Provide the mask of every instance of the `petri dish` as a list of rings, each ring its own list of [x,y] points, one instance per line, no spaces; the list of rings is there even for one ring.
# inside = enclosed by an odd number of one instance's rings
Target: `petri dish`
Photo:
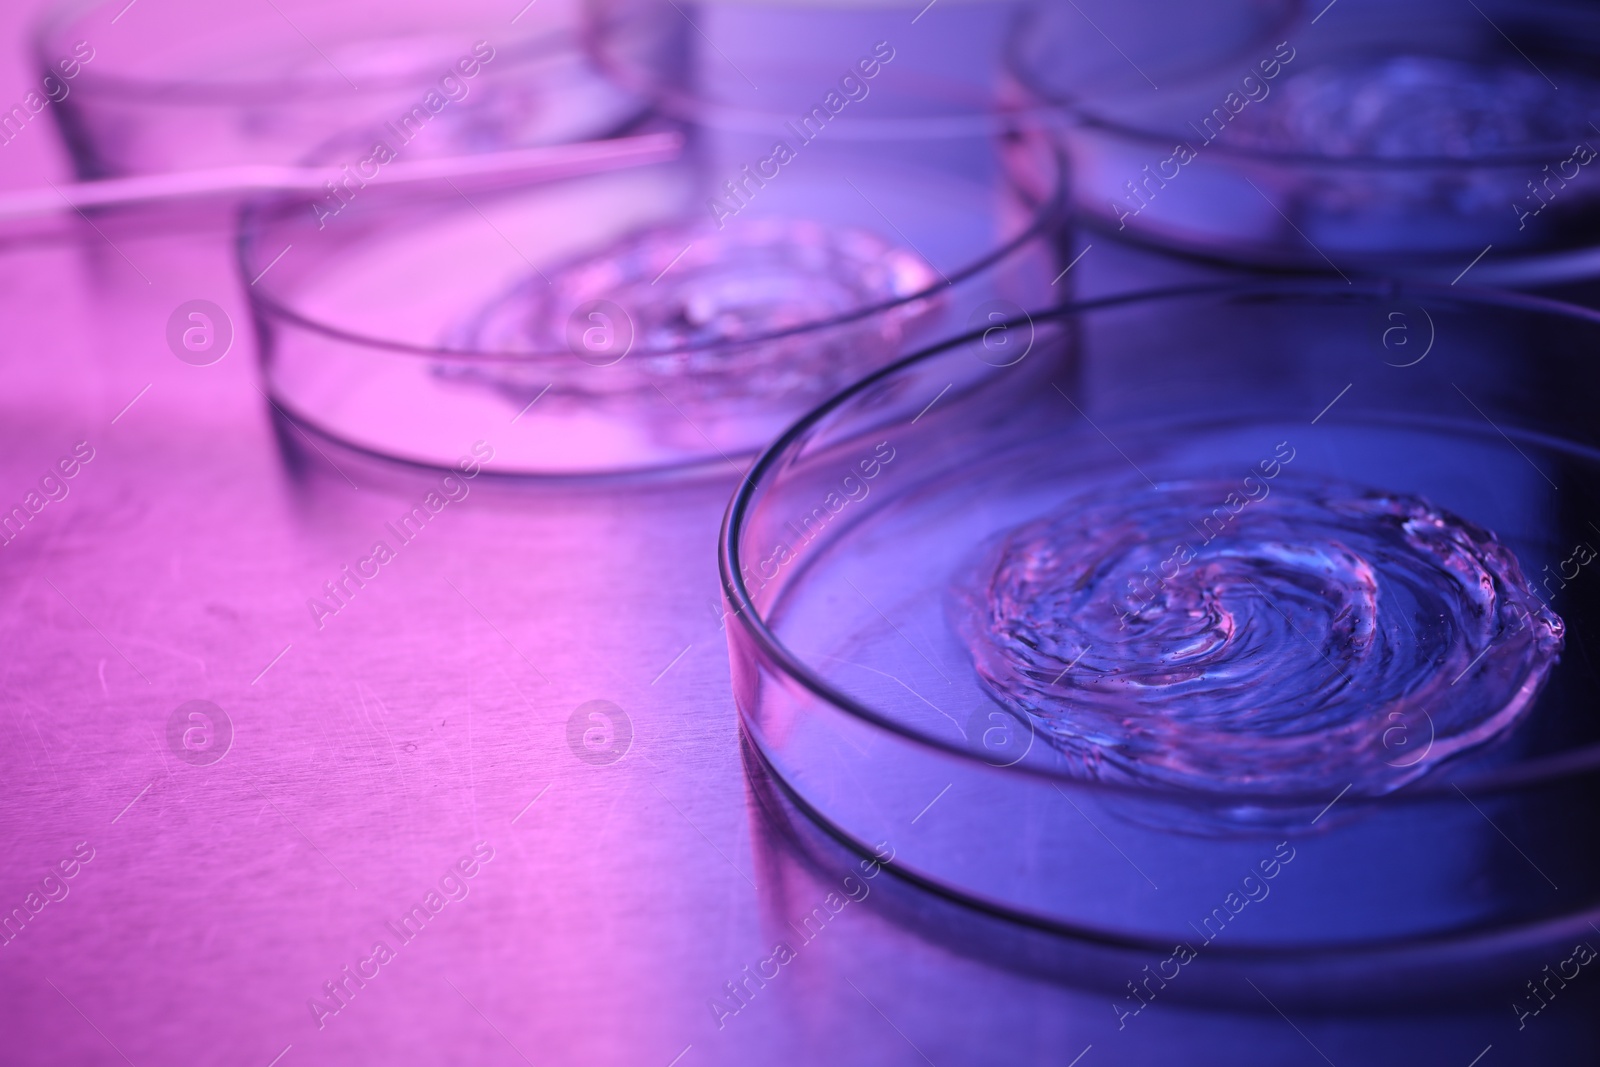
[[[471,0],[440,10],[404,10],[364,0],[333,5],[287,0],[244,10],[187,0],[150,6],[94,1],[57,5],[42,18],[34,33],[34,59],[58,87],[51,106],[81,178],[98,178],[256,164],[293,164],[341,131],[387,122],[407,127],[446,126],[478,152],[607,136],[637,120],[649,105],[596,72],[583,50],[581,5],[570,0],[547,0],[511,18],[502,6]]]
[[[1506,967],[1576,938],[1600,912],[1600,865],[1591,847],[1600,747],[1584,645],[1596,621],[1592,500],[1600,474],[1586,401],[1597,383],[1587,352],[1600,336],[1600,315],[1537,298],[1411,284],[1284,280],[1179,289],[1066,305],[1007,324],[1033,340],[1026,358],[1003,368],[985,362],[979,333],[928,348],[852,386],[796,423],[759,459],[731,502],[720,545],[735,696],[752,748],[799,808],[865,857],[887,854],[902,877],[983,914],[1101,947],[1198,954],[1359,1001],[1378,967],[1396,997],[1411,1000],[1397,976],[1433,975],[1453,989],[1503,978]]]
[[[764,131],[786,121],[802,122],[832,93],[837,99],[827,106],[838,121],[826,120],[828,139],[859,140],[900,139],[990,128],[996,110],[1018,111],[1023,103],[996,79],[1012,29],[1029,9],[1028,3],[991,0],[919,12],[920,3],[828,5],[780,0],[752,4],[737,0],[704,0],[685,10],[644,0],[594,0],[589,7],[589,46],[593,62],[616,83],[652,100],[656,111],[717,129]]]
[[[923,343],[1010,315],[1045,298],[1055,271],[1051,240],[1062,200],[1059,162],[1037,133],[995,119],[982,129],[885,143],[801,140],[782,130],[748,135],[677,126],[686,146],[677,157],[531,184],[489,178],[354,188],[335,198],[276,197],[250,205],[242,217],[238,257],[257,323],[267,388],[283,411],[350,446],[413,462],[453,465],[468,444],[493,432],[499,472],[563,476],[738,467],[785,425],[833,392]],[[1006,159],[1020,154],[1033,162],[1021,170]]]
[[[1600,105],[1600,83],[1592,74],[1600,23],[1593,9],[1575,3],[1395,4],[1357,0],[1332,7],[1314,4],[1289,24],[1276,23],[1224,61],[1162,81],[1160,91],[1125,83],[1106,90],[1062,63],[1051,23],[1018,39],[1009,68],[1029,95],[1059,108],[1062,139],[1074,167],[1073,207],[1086,225],[1103,236],[1235,266],[1348,275],[1394,274],[1449,282],[1471,266],[1474,284],[1527,288],[1556,286],[1595,273],[1600,184],[1588,176],[1600,139],[1590,120]]]
[[[1134,8],[1107,0],[1080,1],[1071,5],[1035,4],[1023,8],[1010,25],[1002,56],[1003,78],[1021,98],[1059,109],[1067,105],[1086,114],[1097,105],[1138,106],[1155,94],[1183,92],[1223,71],[1249,71],[1264,46],[1270,48],[1314,15],[1316,7],[1297,0],[1229,0],[1206,8],[1165,0]]]

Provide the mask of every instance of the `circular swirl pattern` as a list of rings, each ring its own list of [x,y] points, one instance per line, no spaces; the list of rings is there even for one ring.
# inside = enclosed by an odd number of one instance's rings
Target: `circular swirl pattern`
[[[801,220],[751,217],[719,230],[688,224],[639,230],[605,248],[555,266],[506,292],[447,340],[452,346],[481,351],[547,354],[567,351],[569,321],[575,310],[605,300],[627,317],[632,351],[603,374],[587,373],[573,360],[555,389],[579,394],[610,395],[650,390],[659,382],[693,383],[693,400],[759,395],[827,396],[897,355],[907,328],[934,307],[932,297],[824,330],[811,329],[862,309],[902,300],[931,288],[939,276],[921,257],[864,231]],[[512,366],[488,372],[500,385],[528,378]]]
[[[1194,481],[1096,487],[1074,495],[1051,514],[1003,534],[961,594],[961,628],[984,686],[1001,704],[1026,717],[1086,775],[1236,793],[1299,793],[1348,787],[1358,794],[1380,795],[1424,774],[1446,759],[1502,736],[1523,716],[1560,653],[1564,623],[1530,593],[1516,558],[1492,533],[1415,497],[1285,477],[1278,480]]]

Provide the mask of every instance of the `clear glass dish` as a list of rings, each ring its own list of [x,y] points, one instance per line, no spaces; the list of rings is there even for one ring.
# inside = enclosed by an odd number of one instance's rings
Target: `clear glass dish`
[[[1266,24],[1266,33],[1222,63],[1164,81],[1159,90],[1122,83],[1109,91],[1063,61],[1057,44],[1067,31],[1047,23],[1018,36],[1009,67],[1029,95],[1060,108],[1077,213],[1099,233],[1197,257],[1252,267],[1342,274],[1397,274],[1448,282],[1471,270],[1474,284],[1528,287],[1555,284],[1593,273],[1600,264],[1600,181],[1591,176],[1600,138],[1590,119],[1600,108],[1600,82],[1591,74],[1600,43],[1600,19],[1589,6],[1566,2],[1454,4],[1341,0],[1336,5],[1312,4],[1291,25]]]
[[[43,17],[34,34],[35,61],[63,87],[51,106],[81,178],[98,178],[254,164],[292,164],[341,131],[391,122],[413,132],[443,126],[478,152],[593,138],[623,128],[645,112],[648,103],[604,79],[593,67],[581,46],[581,5],[571,0],[545,0],[520,12],[477,0],[450,4],[447,9],[400,8],[367,0],[332,4],[290,0],[242,7],[192,0],[136,5],[123,0],[92,0],[56,6]]]
[[[420,463],[454,464],[468,443],[493,434],[498,472],[585,475],[733,465],[822,398],[914,347],[1045,300],[1056,272],[1050,236],[1059,219],[1062,195],[1058,161],[1037,136],[995,121],[982,130],[880,143],[790,139],[787,153],[775,153],[774,135],[688,127],[688,148],[676,159],[529,185],[493,179],[354,188],[338,199],[282,197],[252,205],[243,215],[239,259],[257,321],[266,380],[274,401],[294,417],[358,448]]]
[[[984,3],[934,6],[887,4],[820,5],[802,0],[781,0],[752,4],[737,0],[709,0],[673,5],[644,0],[592,0],[588,7],[588,41],[592,61],[613,81],[653,101],[656,112],[720,129],[761,133],[812,118],[829,139],[880,141],[991,130],[996,110],[1015,109],[1019,102],[994,75],[1002,66],[1008,34],[1031,5],[1021,0],[988,0]]]
[[[720,547],[736,698],[749,740],[796,803],[866,857],[890,848],[903,876],[986,913],[1097,945],[1174,955],[1175,948],[1278,973],[1311,998],[1330,987],[1357,1001],[1371,991],[1375,967],[1402,1000],[1406,976],[1434,974],[1453,989],[1497,979],[1538,952],[1569,947],[1600,911],[1600,859],[1593,846],[1600,750],[1586,647],[1597,615],[1591,500],[1600,483],[1591,406],[1600,315],[1546,301],[1433,287],[1286,281],[1178,290],[1064,306],[1009,325],[1032,351],[1006,368],[986,362],[978,333],[925,350],[856,384],[799,421],[760,458],[730,504]],[[1194,585],[1222,604],[1226,641],[1150,650],[1165,620],[1144,602],[1126,633],[1100,610],[1117,593],[1081,574],[1049,595],[1086,596],[1036,627],[1047,601],[1018,594],[1056,575],[1047,552],[1000,572],[993,553],[1052,518],[1061,559],[1093,549],[1094,573],[1122,578],[1115,540],[1143,530],[1151,494],[1187,501],[1180,488],[1269,482],[1285,475],[1238,532],[1281,512],[1293,520],[1168,575],[1167,601]],[[1493,566],[1499,607],[1448,614],[1407,609],[1410,585],[1383,569],[1400,557],[1360,547],[1372,530],[1398,528],[1378,511],[1421,499],[1401,530],[1445,530]],[[1318,607],[1369,583],[1364,569],[1304,572],[1350,554],[1378,563],[1366,641],[1346,644]],[[1020,711],[972,625],[1001,603],[1037,703]],[[1334,487],[1340,516],[1362,515],[1340,541],[1294,511]],[[1136,712],[1082,724],[1113,689],[1140,715],[1160,699],[1155,725],[1117,737]],[[973,611],[973,591],[1005,587],[1010,598]],[[1247,710],[1217,710],[1220,693],[1245,699]],[[1231,689],[1203,690],[1242,671],[1255,673]],[[1401,630],[1413,613],[1424,636]],[[1521,637],[1504,620],[1529,620]]]

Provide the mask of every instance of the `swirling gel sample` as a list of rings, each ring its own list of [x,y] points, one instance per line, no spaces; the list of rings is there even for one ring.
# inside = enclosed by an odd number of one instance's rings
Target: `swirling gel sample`
[[[1425,774],[1447,759],[1503,736],[1527,711],[1562,649],[1563,622],[1530,593],[1515,556],[1490,532],[1415,497],[1283,476],[1276,481],[1175,481],[1156,485],[1101,484],[1076,493],[1054,512],[1000,536],[959,595],[959,622],[983,686],[1001,704],[1026,718],[1087,777],[1248,794],[1301,793],[1350,788],[1357,795],[1380,795]],[[1394,727],[1409,723],[1420,757],[1396,751]]]
[[[552,391],[598,397],[644,392],[670,382],[679,403],[704,403],[749,396],[825,397],[898,355],[904,335],[936,306],[935,298],[913,300],[821,330],[809,329],[871,308],[895,304],[931,288],[939,276],[920,256],[864,231],[807,220],[743,219],[718,231],[694,225],[656,227],[630,233],[612,245],[546,269],[509,290],[446,339],[453,348],[530,354],[530,365],[443,372],[482,380],[516,397],[536,395],[550,381],[549,356],[567,370]],[[625,311],[633,343],[613,366],[584,366],[569,352],[574,311],[603,298]]]
[[[1572,140],[1587,140],[1589,116],[1600,102],[1600,83],[1563,72],[1561,91],[1528,66],[1486,66],[1433,56],[1399,55],[1363,63],[1313,67],[1289,74],[1269,97],[1240,111],[1229,133],[1230,143],[1271,151],[1307,152],[1339,158],[1400,159],[1469,159],[1548,146],[1570,148]]]

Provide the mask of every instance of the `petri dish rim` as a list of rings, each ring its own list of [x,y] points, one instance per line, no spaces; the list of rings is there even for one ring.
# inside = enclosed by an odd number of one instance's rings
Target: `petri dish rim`
[[[1437,170],[1443,168],[1536,166],[1549,161],[1551,151],[1568,151],[1570,144],[1552,142],[1518,147],[1513,150],[1475,155],[1383,157],[1366,155],[1330,155],[1311,152],[1231,145],[1213,141],[1206,145],[1206,154],[1260,165],[1316,167],[1320,169],[1389,172]],[[1165,148],[1174,138],[1184,135],[1110,118],[1095,111],[1090,103],[1072,95],[1051,90],[1043,85],[1035,69],[1019,55],[1020,34],[1014,34],[1008,41],[1003,54],[1007,74],[1042,108],[1067,119],[1067,125]],[[1296,3],[1288,13],[1251,41],[1252,46],[1296,24],[1308,9]],[[1215,72],[1215,64],[1174,82],[1180,89]],[[1348,52],[1346,57],[1375,58],[1393,54],[1380,49],[1369,47]],[[1242,47],[1220,62],[1243,55]]]
[[[787,452],[830,414],[903,371],[982,338],[986,330],[976,330],[914,352],[855,382],[799,419],[761,453],[730,500],[719,535],[718,564],[723,591],[740,632],[789,679],[836,709],[924,749],[934,750],[970,766],[1065,784],[1086,792],[1210,808],[1234,805],[1292,808],[1324,804],[1326,793],[1261,794],[1195,790],[1079,778],[1043,767],[1019,765],[997,768],[953,741],[919,732],[830,685],[786,646],[761,617],[746,586],[740,565],[739,538],[759,485],[779,468]],[[1504,308],[1560,316],[1600,327],[1600,311],[1519,293],[1396,280],[1359,280],[1347,285],[1320,279],[1284,279],[1191,285],[1140,291],[1058,305],[1011,320],[1006,327],[1052,322],[1110,308],[1199,298],[1343,301],[1424,297],[1472,306]],[[1416,782],[1384,795],[1360,797],[1362,805],[1384,808],[1434,802],[1456,790],[1470,788],[1477,794],[1492,794],[1548,785],[1600,772],[1600,742],[1582,748],[1469,775],[1444,783]],[[742,708],[741,720],[765,755],[765,743]]]
[[[1536,166],[1549,162],[1551,152],[1569,151],[1570,146],[1557,142],[1519,148],[1510,152],[1472,156],[1409,156],[1405,157],[1337,156],[1246,147],[1212,142],[1206,145],[1206,154],[1262,165],[1311,167],[1330,170],[1401,172],[1467,168]],[[1070,127],[1090,130],[1152,145],[1166,146],[1180,135],[1122,123],[1096,115],[1070,104],[1056,104],[1055,109],[1067,112]]]
[[[1550,152],[1565,152],[1571,148],[1563,144],[1547,144],[1498,155],[1407,155],[1403,157],[1380,157],[1376,155],[1319,155],[1308,152],[1275,152],[1269,149],[1251,149],[1212,142],[1206,148],[1206,154],[1263,166],[1308,166],[1322,170],[1406,172],[1448,170],[1452,168],[1497,168],[1501,166],[1537,166],[1550,162]],[[1141,128],[1083,112],[1070,115],[1069,126],[1155,146],[1168,146],[1176,134]],[[1071,106],[1057,106],[1074,113]]]
[[[95,68],[86,66],[74,82],[74,92],[117,97],[120,101],[167,106],[205,108],[302,103],[347,95],[351,86],[337,75],[296,78],[292,83],[255,79],[232,81],[149,79],[116,74],[102,74]],[[33,59],[46,70],[52,60],[47,46],[54,40],[65,37],[73,23],[98,9],[113,6],[103,0],[89,0],[50,10],[36,21],[30,33]],[[558,54],[573,43],[577,33],[569,28],[516,40],[496,51],[516,63],[535,62]],[[437,75],[432,66],[420,66],[413,71],[363,79],[366,88],[388,91],[403,90],[431,81]]]
[[[939,281],[911,294],[861,307],[842,314],[756,336],[647,351],[652,357],[736,350],[854,323],[926,299],[951,286],[979,275],[1025,246],[1051,234],[1067,217],[1067,168],[1061,147],[1051,144],[1045,154],[1052,170],[1049,192],[1033,210],[1028,222],[1014,236],[953,271],[945,271]],[[307,316],[273,295],[270,288],[251,287],[250,300],[261,314],[328,338],[398,356],[426,359],[446,359],[465,364],[528,365],[536,361],[571,360],[572,354],[567,350],[500,352],[429,345],[359,333]],[[262,216],[308,202],[301,196],[283,196],[256,201],[241,208],[234,246],[236,265],[246,279],[254,273],[255,238],[265,224]],[[1008,169],[1001,181],[1014,191],[1023,191]],[[512,190],[512,195],[537,191],[537,185]]]

